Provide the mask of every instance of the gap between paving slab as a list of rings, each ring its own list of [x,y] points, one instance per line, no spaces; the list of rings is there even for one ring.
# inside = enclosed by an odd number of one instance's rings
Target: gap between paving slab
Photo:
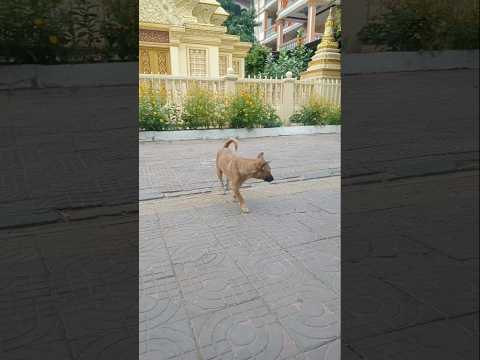
[[[197,140],[218,140],[232,138],[244,139],[247,138],[274,137],[279,136],[302,135],[325,134],[341,133],[341,125],[325,125],[323,126],[293,126],[273,128],[241,129],[221,129],[199,130],[160,131],[141,131],[139,134],[139,141],[143,142],[160,141]]]
[[[207,207],[220,202],[231,202],[231,193],[224,194],[220,190],[207,194],[203,193],[199,194],[192,194],[180,197],[154,199],[140,202],[141,210],[141,216],[151,213],[160,213],[174,211],[191,208],[193,206],[198,208]],[[311,189],[317,189],[321,188],[328,189],[336,189],[340,191],[340,176],[331,176],[333,177],[322,178],[306,181],[299,181],[292,183],[283,183],[275,185],[269,184],[263,184],[259,186],[245,189],[242,191],[246,197],[254,197],[258,199],[264,199],[274,197],[279,194],[288,195],[305,192]],[[248,202],[248,198],[245,200]]]
[[[143,201],[149,201],[161,199],[166,198],[173,198],[194,195],[209,193],[214,193],[218,191],[220,185],[216,186],[209,186],[201,188],[197,188],[188,190],[183,190],[164,192],[157,196],[146,197],[142,197],[138,200]],[[299,182],[308,181],[332,177],[338,177],[340,174],[340,168],[332,168],[330,169],[325,169],[322,175],[313,176],[307,177],[303,176],[299,176],[289,177],[277,179],[269,185],[276,185],[295,182]],[[264,185],[264,182],[260,180],[251,180],[251,181],[242,185],[240,189],[245,189],[254,187],[260,185],[260,186]]]

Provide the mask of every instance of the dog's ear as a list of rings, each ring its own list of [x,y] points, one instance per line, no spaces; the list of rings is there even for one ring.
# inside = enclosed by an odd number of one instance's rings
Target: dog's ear
[[[264,159],[263,155],[264,157],[264,152],[260,152],[257,156],[258,159],[262,159],[263,160]]]

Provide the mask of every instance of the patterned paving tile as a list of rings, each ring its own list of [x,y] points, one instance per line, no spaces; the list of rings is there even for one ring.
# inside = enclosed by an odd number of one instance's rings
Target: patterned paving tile
[[[187,359],[191,358],[189,354],[195,350],[194,341],[189,321],[183,303],[180,290],[177,283],[176,278],[163,279],[158,281],[153,284],[141,278],[140,286],[139,303],[140,308],[139,319],[140,358],[145,359],[168,359],[172,358],[181,359]]]
[[[343,359],[348,359],[342,355],[341,348],[341,344],[339,339],[336,339],[313,350],[309,351],[305,353],[303,359],[308,360],[337,360],[341,359],[341,354]]]
[[[340,242],[338,236],[337,238],[327,239],[317,241],[310,243],[289,248],[288,253],[292,255],[303,267],[317,279],[334,292],[340,295]]]
[[[200,352],[205,360],[229,360],[237,359],[241,360],[254,359],[270,360],[277,359],[286,359],[296,354],[299,350],[291,338],[261,301],[256,300],[209,314],[193,319],[194,330],[198,340]]]

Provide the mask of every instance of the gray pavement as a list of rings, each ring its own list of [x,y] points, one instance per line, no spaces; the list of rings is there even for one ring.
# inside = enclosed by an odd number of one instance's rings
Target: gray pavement
[[[271,158],[274,176],[279,180],[271,184],[252,182],[243,191],[251,214],[241,214],[236,203],[232,202],[231,195],[222,195],[215,176],[214,163],[216,150],[222,143],[217,141],[190,141],[167,143],[146,143],[140,145],[140,229],[140,359],[273,359],[340,360],[340,178],[334,175],[340,164],[340,144],[338,135],[316,135],[242,140],[239,151],[248,156],[264,150],[267,160]]]
[[[215,159],[217,150],[222,146],[223,141],[213,140],[205,141],[197,140],[195,141],[156,142],[140,143],[139,158],[140,173],[139,178],[140,200],[148,200],[162,197],[204,192],[210,191],[219,185],[215,173]],[[322,134],[318,135],[310,135],[247,139],[240,140],[239,151],[243,156],[254,157],[262,150],[265,154],[265,158],[271,161],[275,177],[277,181],[313,179],[335,175],[340,175],[340,134]],[[256,181],[248,181],[247,187]]]

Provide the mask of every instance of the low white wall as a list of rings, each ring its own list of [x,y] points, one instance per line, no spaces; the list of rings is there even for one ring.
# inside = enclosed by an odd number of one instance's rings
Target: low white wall
[[[479,64],[479,50],[451,50],[453,51],[417,52],[383,52],[359,54],[342,54],[342,74],[346,75],[350,74],[371,73],[398,72],[407,71],[436,70],[442,70],[468,68],[478,68]]]
[[[138,85],[138,63],[134,62],[126,62],[124,63],[75,64],[61,65],[10,65],[0,66],[0,90],[31,88],[74,87],[89,86],[87,87],[103,86]]]
[[[251,138],[296,135],[329,134],[340,133],[342,127],[338,125],[328,125],[324,126],[296,126],[272,128],[242,129],[228,129],[196,130],[170,131],[143,131],[139,133],[139,141],[163,141],[186,140],[216,140],[227,139],[232,137],[241,139],[244,138]]]

